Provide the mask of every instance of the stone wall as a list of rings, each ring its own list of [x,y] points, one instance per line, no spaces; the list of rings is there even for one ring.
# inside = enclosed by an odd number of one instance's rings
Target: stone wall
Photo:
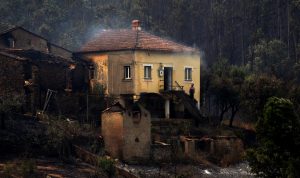
[[[14,47],[14,48],[21,49],[34,49],[39,51],[48,52],[47,49],[47,40],[44,39],[26,31],[20,28],[18,28],[1,36],[1,38],[0,42],[2,43],[0,46],[3,46],[7,48],[11,46],[9,46],[8,38],[12,38],[15,40]]]
[[[102,125],[101,123],[102,128],[101,130],[105,145],[105,151],[107,151],[112,157],[117,158],[121,158],[122,156],[123,133],[124,132],[123,127],[123,122],[124,120],[122,112],[104,112],[102,115]]]
[[[73,53],[63,48],[58,46],[51,43],[47,40],[40,36],[27,31],[21,28],[17,28],[5,34],[0,37],[0,47],[2,48],[6,48],[27,49],[33,49],[39,51],[45,52],[46,53],[50,53],[54,55],[59,56],[66,58],[71,59]],[[9,42],[9,38],[15,39],[14,40],[14,47],[10,46]]]
[[[63,65],[64,64],[48,63],[47,61],[43,61],[41,62],[37,62],[38,67],[39,85],[41,90],[45,90],[49,89],[57,91],[63,91],[66,89],[66,85],[67,83],[66,78],[67,66]]]
[[[3,54],[0,53],[0,99],[4,97],[19,97],[23,99],[25,98],[24,87],[24,65],[26,61],[19,60],[14,58],[14,57]]]
[[[120,158],[126,162],[138,162],[144,160],[148,160],[150,157],[151,133],[151,117],[150,113],[140,106],[138,110],[127,110],[124,108],[120,107],[116,110],[116,106],[113,106],[102,113],[102,136],[104,137],[105,149],[110,155],[116,158]]]
[[[38,58],[29,58],[31,59],[19,57],[15,55],[0,51],[0,96],[11,97],[18,97],[23,106],[23,112],[30,112],[34,114],[37,110],[42,110],[44,105],[47,92],[48,89],[54,90],[58,92],[57,97],[50,100],[50,107],[47,112],[56,115],[65,115],[70,116],[75,115],[77,119],[81,115],[86,114],[86,97],[85,92],[87,89],[87,85],[85,73],[85,66],[78,64],[78,68],[73,71],[72,76],[75,79],[71,81],[74,86],[74,92],[65,92],[67,85],[67,73],[70,67],[65,63],[56,63],[50,60]],[[102,99],[98,97],[93,97],[89,100],[91,112],[89,111],[91,120],[96,120],[93,114],[96,113],[98,118],[101,112],[104,108],[104,103],[101,103]],[[95,108],[99,108],[95,112]]]
[[[151,151],[151,156],[152,160],[159,163],[163,163],[170,162],[172,159],[172,146],[169,144],[164,145],[162,144],[154,144],[153,146],[152,144]]]
[[[140,113],[130,112],[126,112],[124,121],[123,150],[123,158],[124,160],[129,162],[149,159],[150,155],[151,133],[151,116],[149,112],[144,109],[145,108],[140,107]]]
[[[244,153],[244,146],[242,140],[236,137],[232,136],[228,136],[206,137],[201,137],[203,138],[188,136],[180,136],[180,140],[184,147],[183,148],[184,154],[193,159],[197,158],[197,155],[199,155],[199,153],[205,154],[209,160],[213,162],[222,166],[227,166],[233,163],[236,163],[242,160],[242,157]]]

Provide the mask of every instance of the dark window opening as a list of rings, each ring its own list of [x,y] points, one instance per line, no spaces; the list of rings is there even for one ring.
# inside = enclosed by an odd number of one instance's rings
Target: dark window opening
[[[144,79],[151,79],[151,68],[152,70],[151,66],[144,66]]]
[[[185,81],[192,81],[192,68],[187,68],[189,67],[185,68],[185,79],[184,77]]]
[[[130,66],[124,66],[124,79],[131,79],[131,71]]]
[[[15,48],[15,39],[11,37],[9,38],[8,39],[8,43],[10,48]]]
[[[31,79],[32,77],[32,68],[30,64],[26,63],[27,64],[24,64],[23,68],[24,66],[24,79],[27,80]]]

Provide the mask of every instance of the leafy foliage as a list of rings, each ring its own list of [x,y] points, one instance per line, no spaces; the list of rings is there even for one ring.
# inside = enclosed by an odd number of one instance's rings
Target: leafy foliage
[[[258,120],[256,128],[257,132],[258,147],[249,150],[247,154],[247,160],[248,160],[253,172],[262,177],[286,177],[295,178],[300,176],[299,168],[300,164],[300,119],[296,114],[294,108],[293,103],[289,100],[281,98],[271,97],[268,101],[264,109],[264,113],[262,118]]]
[[[134,19],[140,19],[143,23],[143,28],[151,32],[162,36],[166,36],[178,41],[197,47],[204,51],[206,62],[210,65],[224,58],[228,59],[230,64],[243,65],[249,64],[251,69],[254,69],[256,64],[261,64],[269,61],[261,57],[271,57],[274,53],[277,57],[268,62],[281,60],[279,61],[288,60],[291,64],[299,63],[300,45],[300,25],[299,20],[300,12],[299,0],[278,0],[275,2],[271,0],[257,1],[248,1],[238,0],[234,1],[208,0],[174,0],[170,1],[160,0],[78,0],[74,1],[66,0],[47,0],[43,1],[35,0],[0,0],[0,15],[2,18],[2,23],[15,25],[21,25],[33,31],[37,32],[54,42],[71,49],[77,49],[97,31],[108,28],[130,28],[130,22]],[[269,68],[271,66],[260,66]],[[10,9],[14,9],[13,13]]]
[[[214,98],[214,102],[218,105],[220,109],[220,113],[219,117],[220,121],[222,121],[226,112],[231,112],[230,126],[232,126],[232,123],[235,116],[240,107],[242,99],[241,96],[242,87],[245,80],[246,74],[246,69],[243,67],[239,67],[234,65],[230,65],[227,60],[221,60],[214,65],[213,65],[210,78],[209,77],[210,82],[207,86],[208,94]]]
[[[111,176],[115,175],[115,171],[116,171],[114,166],[115,164],[114,160],[107,158],[103,157],[99,157],[98,161],[98,165],[102,170],[106,172],[109,177],[113,177]]]
[[[282,96],[283,94],[283,82],[279,79],[274,76],[269,76],[265,74],[261,74],[263,75],[249,75],[246,79],[242,89],[243,101],[243,110],[247,113],[250,120],[257,120],[258,117],[262,116],[262,113],[264,106],[269,98],[273,96]]]

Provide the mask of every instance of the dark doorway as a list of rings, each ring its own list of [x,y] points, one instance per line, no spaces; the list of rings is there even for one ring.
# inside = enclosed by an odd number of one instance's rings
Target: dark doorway
[[[172,88],[172,74],[173,68],[171,67],[164,67],[164,89],[165,91],[173,89]]]

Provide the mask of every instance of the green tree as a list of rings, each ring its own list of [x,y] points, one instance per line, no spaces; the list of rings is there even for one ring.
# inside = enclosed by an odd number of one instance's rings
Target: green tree
[[[244,117],[246,117],[251,120],[252,120],[256,121],[258,117],[262,116],[263,109],[268,99],[269,98],[273,96],[282,96],[283,94],[282,95],[283,82],[279,79],[274,76],[270,76],[265,74],[257,75],[254,74],[247,76],[243,85],[241,93],[243,102],[242,105],[243,112],[248,114]]]
[[[300,167],[300,120],[295,112],[293,103],[287,99],[272,97],[268,101],[264,108],[264,112],[263,117],[258,120],[256,127],[258,146],[254,148],[247,151],[247,159],[251,167],[252,171],[261,177],[295,178],[300,176],[299,165]]]
[[[232,126],[235,115],[239,111],[241,102],[241,93],[242,87],[244,83],[246,75],[246,70],[244,67],[240,67],[233,65],[229,65],[228,60],[221,60],[213,66],[213,70],[211,71],[212,75],[210,76],[211,84],[209,89],[211,94],[214,98],[216,105],[218,105],[220,110],[219,117],[221,123],[224,118],[225,113],[229,112],[231,113],[229,126]]]
[[[255,72],[260,73],[265,72],[273,74],[277,76],[282,76],[288,71],[283,71],[282,68],[283,67],[282,63],[286,61],[288,57],[287,54],[286,46],[282,41],[278,40],[274,40],[268,41],[262,40],[257,44],[254,47],[254,68]]]

